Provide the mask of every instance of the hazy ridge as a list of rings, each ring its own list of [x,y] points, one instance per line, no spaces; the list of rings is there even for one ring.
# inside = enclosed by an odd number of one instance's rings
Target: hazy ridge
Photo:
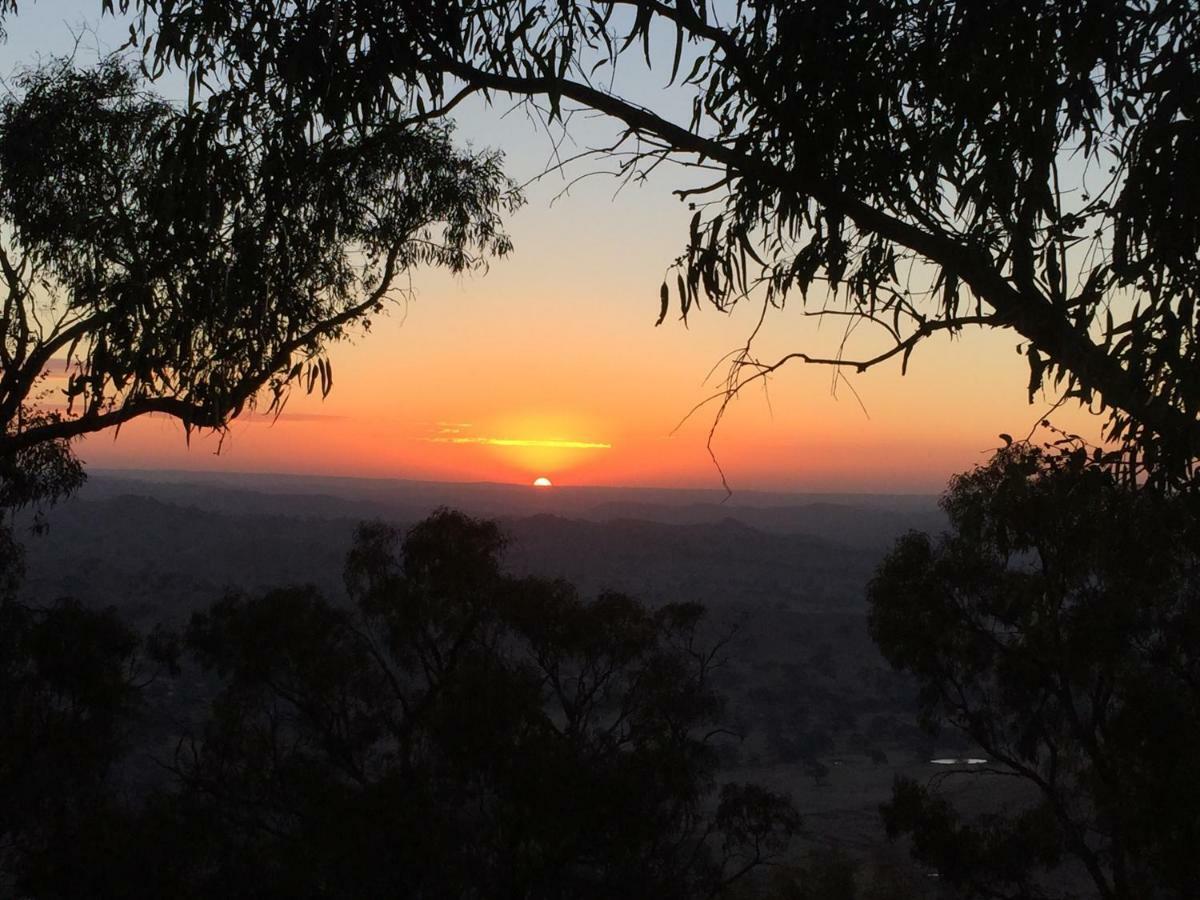
[[[931,498],[754,494],[742,502],[717,502],[720,492],[557,487],[543,492],[525,486],[391,482],[273,476],[187,477],[180,473],[95,474],[78,497],[47,512],[48,533],[26,540],[29,596],[72,594],[85,602],[122,607],[141,619],[156,615],[172,620],[230,589],[261,589],[280,584],[309,583],[339,594],[342,561],[358,522],[374,518],[408,526],[441,505],[500,519],[509,537],[508,564],[514,572],[567,578],[589,593],[609,588],[634,593],[649,601],[696,600],[711,605],[858,611],[868,573],[890,541],[910,528],[938,529],[942,523]]]

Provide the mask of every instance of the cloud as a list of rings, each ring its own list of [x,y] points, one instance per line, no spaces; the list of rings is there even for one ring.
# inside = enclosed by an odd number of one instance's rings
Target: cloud
[[[437,436],[426,439],[430,442],[463,445],[470,444],[503,447],[524,447],[562,449],[611,449],[612,445],[608,443],[567,440],[557,440],[505,438]]]

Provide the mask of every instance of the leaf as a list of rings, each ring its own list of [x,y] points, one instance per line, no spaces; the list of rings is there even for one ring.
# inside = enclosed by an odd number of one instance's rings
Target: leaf
[[[1043,376],[1046,366],[1046,362],[1035,348],[1031,344],[1027,355],[1029,360],[1030,370],[1030,378],[1028,387],[1029,401],[1032,405],[1037,391],[1041,386]]]
[[[674,84],[675,80],[678,75],[684,39],[684,30],[681,24],[677,26],[672,66],[670,77],[668,84]]]
[[[698,247],[700,243],[700,236],[699,227],[701,219],[701,212],[697,211],[692,218],[689,224],[689,241],[690,247]]]
[[[665,281],[664,281],[660,289],[660,312],[655,324],[656,327],[663,323],[667,314],[669,306],[669,290]]]

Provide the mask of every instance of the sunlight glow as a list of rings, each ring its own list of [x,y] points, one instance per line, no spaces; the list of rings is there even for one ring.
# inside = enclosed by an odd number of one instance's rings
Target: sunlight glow
[[[535,479],[532,485],[539,488],[547,488],[552,487],[552,483],[550,479],[544,476],[542,476]]]
[[[504,438],[473,437],[436,437],[427,439],[432,443],[469,444],[478,444],[499,447],[526,447],[560,449],[611,449],[612,445],[608,443],[565,440],[520,439]]]

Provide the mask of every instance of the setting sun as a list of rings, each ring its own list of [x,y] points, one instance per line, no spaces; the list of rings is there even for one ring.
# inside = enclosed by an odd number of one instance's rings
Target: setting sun
[[[552,486],[551,480],[544,476],[534,479],[533,486],[541,488],[547,488]]]

